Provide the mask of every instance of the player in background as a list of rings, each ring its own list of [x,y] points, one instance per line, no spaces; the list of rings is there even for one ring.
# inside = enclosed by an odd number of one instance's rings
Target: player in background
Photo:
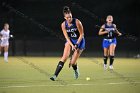
[[[3,48],[4,50],[4,61],[7,62],[8,62],[8,55],[9,41],[9,33],[10,35],[9,25],[10,24],[6,23],[5,22],[3,30],[0,31],[0,55],[2,51]]]
[[[103,35],[104,37],[102,45],[103,43],[102,47],[103,45],[104,55],[104,68],[106,71],[107,67],[107,62],[109,56],[110,58],[110,63],[109,67],[112,71],[113,67],[113,65],[115,53],[115,49],[117,44],[116,37],[116,36],[120,36],[122,34],[116,29],[116,25],[114,24],[113,23],[113,16],[112,15],[108,15],[106,19],[106,23],[102,25],[99,31],[99,35]]]
[[[73,67],[75,79],[77,79],[79,76],[79,71],[77,65],[77,60],[81,54],[82,52],[85,48],[84,30],[81,22],[77,19],[72,17],[72,14],[70,9],[68,9],[70,8],[66,6],[63,8],[63,12],[65,20],[61,25],[61,26],[64,36],[66,40],[65,46],[64,49],[63,55],[58,64],[54,74],[50,79],[54,81],[56,80],[56,78],[62,69],[64,65],[64,64],[68,58],[70,54],[71,49],[75,51],[74,52],[71,60],[70,61],[70,65]]]

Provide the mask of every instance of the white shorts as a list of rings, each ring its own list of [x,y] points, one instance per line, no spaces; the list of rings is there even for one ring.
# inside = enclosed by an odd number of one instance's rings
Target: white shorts
[[[4,47],[5,46],[9,46],[9,42],[0,41],[0,46]]]

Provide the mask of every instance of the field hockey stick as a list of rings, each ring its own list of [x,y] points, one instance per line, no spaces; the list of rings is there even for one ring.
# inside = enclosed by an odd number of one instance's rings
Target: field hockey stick
[[[15,37],[11,34],[11,36],[10,34],[8,38],[13,38]],[[5,39],[5,37],[4,39],[0,33],[0,40]],[[6,36],[6,38],[7,38],[7,37]]]
[[[13,38],[15,37],[11,34],[10,36],[9,34],[9,38]],[[0,38],[2,38],[2,35],[0,35]]]
[[[131,39],[129,40],[136,41],[137,39],[137,37],[131,34],[123,32],[123,31],[120,32],[123,34],[121,36],[125,37],[127,39]],[[97,25],[95,25],[95,28],[97,28],[105,30],[105,28],[101,28],[101,26]],[[117,33],[116,31],[118,31],[116,30],[120,31],[119,29],[115,28],[116,35]],[[106,29],[106,31],[107,31],[107,30]],[[117,35],[117,36],[118,36],[119,35]]]
[[[72,49],[70,55],[70,57],[69,68],[71,67],[71,62],[73,55],[76,50],[78,46],[76,44],[76,49]]]
[[[101,26],[97,25],[95,25],[95,28],[102,29],[108,32],[110,31],[105,29],[106,28],[101,28]],[[119,35],[116,28],[115,29],[114,34],[115,32],[115,37],[122,36],[120,35]]]

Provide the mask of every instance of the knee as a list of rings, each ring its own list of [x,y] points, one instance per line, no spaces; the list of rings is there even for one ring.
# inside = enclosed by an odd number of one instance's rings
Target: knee
[[[108,53],[104,53],[104,57],[108,57],[109,56]]]
[[[104,56],[109,56],[109,53],[104,51]]]
[[[114,51],[111,51],[110,54],[110,56],[114,56]]]

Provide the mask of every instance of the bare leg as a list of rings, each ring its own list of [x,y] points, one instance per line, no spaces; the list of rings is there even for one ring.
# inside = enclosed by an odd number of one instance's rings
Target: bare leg
[[[60,60],[60,61],[65,62],[66,62],[66,61],[70,54],[70,51],[71,47],[68,42],[65,44],[63,55],[61,59]]]
[[[50,79],[53,81],[55,81],[56,77],[58,76],[64,65],[64,64],[69,56],[71,47],[68,42],[65,44],[65,46],[64,50],[63,55],[57,66],[55,71],[54,76],[53,75]]]
[[[108,69],[107,68],[107,62],[109,54],[109,48],[104,48],[104,70]]]
[[[76,63],[77,60],[80,56],[83,51],[83,48],[82,50],[78,49],[74,52],[74,53],[71,60],[70,64],[72,65],[74,72],[74,76],[76,80],[78,78],[80,74],[77,66],[77,61]]]
[[[113,65],[115,52],[116,44],[111,44],[109,48],[110,52],[110,69],[113,69]]]

